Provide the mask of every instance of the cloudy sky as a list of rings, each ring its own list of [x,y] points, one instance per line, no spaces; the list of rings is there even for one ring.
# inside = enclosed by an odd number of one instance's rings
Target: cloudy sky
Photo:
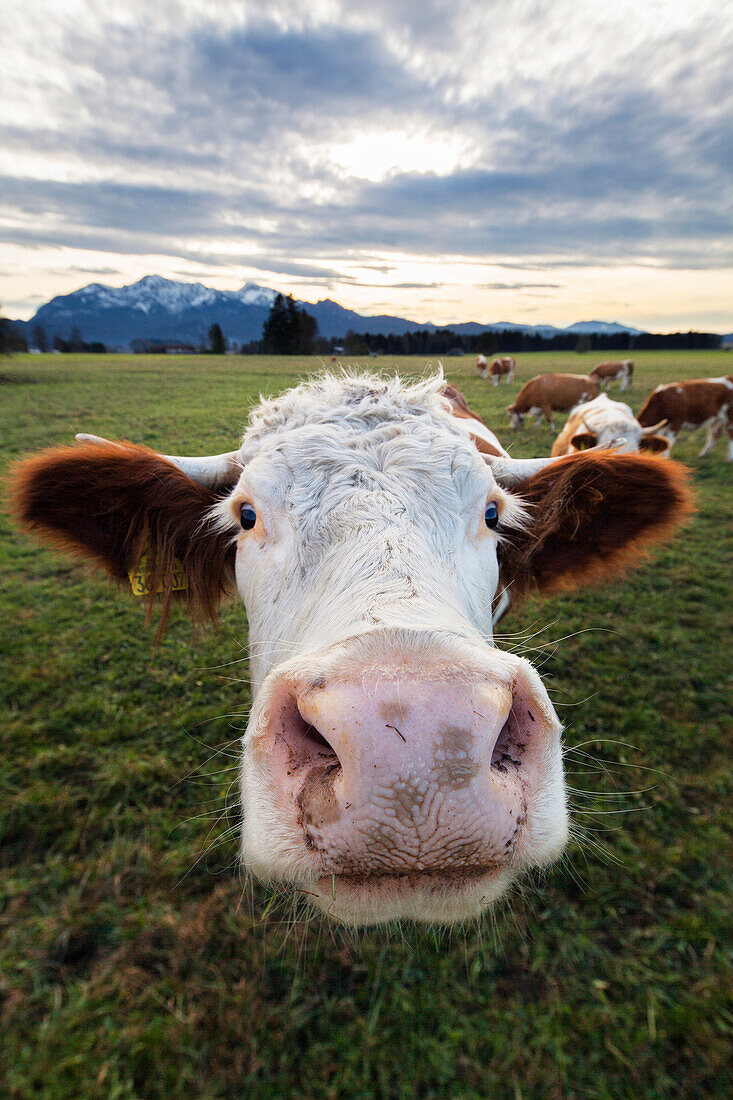
[[[733,330],[732,165],[733,16],[718,0],[270,0],[3,0],[0,154],[0,299],[5,315],[28,318],[42,301],[96,280],[122,286],[150,272],[230,290],[250,280],[312,300],[329,296],[364,313],[390,312],[440,323],[464,320],[566,323],[591,319],[617,320],[659,330],[681,327]]]

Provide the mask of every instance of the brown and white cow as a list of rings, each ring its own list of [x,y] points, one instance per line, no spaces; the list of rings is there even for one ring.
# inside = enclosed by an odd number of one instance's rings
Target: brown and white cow
[[[512,356],[504,356],[494,358],[491,363],[489,368],[492,384],[496,386],[503,379],[506,383],[510,383],[513,379],[516,365],[515,360]]]
[[[587,376],[564,373],[550,373],[537,376],[525,383],[513,404],[506,407],[513,427],[520,427],[526,414],[534,414],[539,425],[543,416],[553,429],[552,415],[553,411],[567,411],[577,404],[597,396],[599,392],[599,384],[597,379]]]
[[[482,353],[476,356],[475,364],[476,374],[485,380],[488,376],[489,371],[488,368],[488,363],[486,358]]]
[[[602,388],[607,388],[614,380],[620,380],[620,387],[621,391],[631,387],[632,383],[634,364],[630,358],[618,361],[608,361],[597,364],[590,372],[591,377],[597,378]]]
[[[193,616],[214,618],[219,600],[238,591],[249,618],[253,702],[241,754],[242,862],[252,874],[303,892],[319,910],[355,926],[402,917],[448,923],[479,915],[523,872],[556,859],[567,841],[568,825],[559,720],[539,675],[526,659],[494,647],[490,608],[499,582],[516,593],[565,589],[608,578],[639,562],[650,544],[671,534],[691,507],[683,467],[651,457],[590,452],[555,460],[513,460],[504,454],[482,456],[442,392],[442,375],[412,384],[370,376],[326,375],[258,404],[236,450],[207,458],[168,457],[139,445],[84,436],[79,446],[54,448],[21,462],[13,474],[13,509],[24,525],[60,548],[84,555],[126,584],[130,570],[165,611],[174,598],[185,599]]]
[[[644,426],[663,419],[668,421],[662,430],[673,445],[680,431],[684,429],[695,430],[703,427],[707,428],[707,440],[699,456],[706,456],[723,433],[727,433],[727,461],[733,461],[733,375],[714,378],[688,380],[659,386],[647,399],[638,416],[639,423]]]
[[[640,425],[629,406],[623,403],[610,400],[606,394],[602,394],[589,402],[578,405],[571,412],[567,422],[554,442],[551,451],[552,456],[560,456],[597,447],[606,448],[613,447],[618,453],[643,452],[662,454],[667,454],[670,448],[670,440],[657,433],[665,426],[665,421],[646,427]]]

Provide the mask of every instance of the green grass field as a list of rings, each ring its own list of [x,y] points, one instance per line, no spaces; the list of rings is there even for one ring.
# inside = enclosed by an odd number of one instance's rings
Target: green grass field
[[[567,765],[578,827],[583,833],[562,863],[479,926],[435,933],[410,927],[352,935],[301,916],[242,879],[236,865],[235,753],[248,705],[245,616],[237,604],[225,609],[219,632],[195,636],[179,610],[157,650],[140,605],[74,560],[47,551],[13,530],[5,513],[0,514],[0,708],[0,1095],[9,1097],[542,1098],[721,1097],[731,1095],[730,1056],[730,680],[731,474],[721,442],[705,460],[695,457],[704,440],[687,435],[674,453],[692,466],[700,510],[689,527],[623,584],[525,605],[499,627],[540,666],[566,728]],[[313,359],[21,356],[0,363],[1,463],[85,431],[127,438],[176,454],[229,450],[258,392],[277,392],[319,366]],[[517,455],[549,453],[549,428],[510,430],[504,409],[527,377],[548,369],[586,371],[603,356],[519,355],[516,379],[496,389],[474,377],[472,358],[444,361],[448,375]],[[634,410],[659,381],[728,373],[733,361],[722,352],[635,354]],[[400,371],[421,373],[426,363],[403,359]],[[396,362],[384,357],[368,366],[390,370]]]

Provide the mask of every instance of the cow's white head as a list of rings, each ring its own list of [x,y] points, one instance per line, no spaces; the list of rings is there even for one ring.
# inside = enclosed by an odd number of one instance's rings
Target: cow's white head
[[[15,505],[21,520],[65,547],[82,551],[122,578],[145,552],[151,589],[171,601],[176,558],[186,572],[190,610],[213,615],[219,598],[236,585],[249,617],[254,702],[242,749],[242,861],[261,879],[292,884],[332,917],[356,925],[402,917],[445,923],[478,915],[523,871],[554,860],[566,843],[568,828],[558,719],[539,675],[526,660],[493,647],[491,609],[499,582],[518,594],[533,584],[544,590],[567,587],[618,572],[650,542],[674,529],[690,505],[683,475],[675,465],[637,456],[582,454],[546,464],[482,458],[440,394],[441,376],[410,386],[373,377],[325,376],[256,407],[239,450],[208,460],[170,459],[135,445],[91,441],[31,457],[15,471]]]
[[[633,453],[644,452],[652,454],[667,455],[671,445],[669,440],[659,433],[666,424],[666,420],[643,428],[628,405],[612,400],[604,393],[590,401],[580,404],[571,411],[568,421],[568,425],[577,423],[577,427],[569,441],[572,452],[596,448],[614,448],[617,453]]]

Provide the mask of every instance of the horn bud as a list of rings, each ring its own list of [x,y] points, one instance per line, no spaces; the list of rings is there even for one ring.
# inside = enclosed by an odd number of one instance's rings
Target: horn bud
[[[161,456],[199,484],[211,489],[217,489],[233,485],[239,478],[243,466],[238,450],[217,455],[196,457],[175,456],[163,454]],[[76,441],[119,446],[116,442],[92,434],[80,433],[75,436]]]
[[[484,453],[483,457],[490,467],[495,478],[500,484],[509,487],[514,485],[532,476],[549,465],[557,461],[557,457],[551,457],[535,459],[513,459],[507,456],[495,456]]]
[[[646,437],[654,434],[665,426],[669,422],[667,417],[656,424],[652,426],[648,427],[642,427],[642,436]]]

